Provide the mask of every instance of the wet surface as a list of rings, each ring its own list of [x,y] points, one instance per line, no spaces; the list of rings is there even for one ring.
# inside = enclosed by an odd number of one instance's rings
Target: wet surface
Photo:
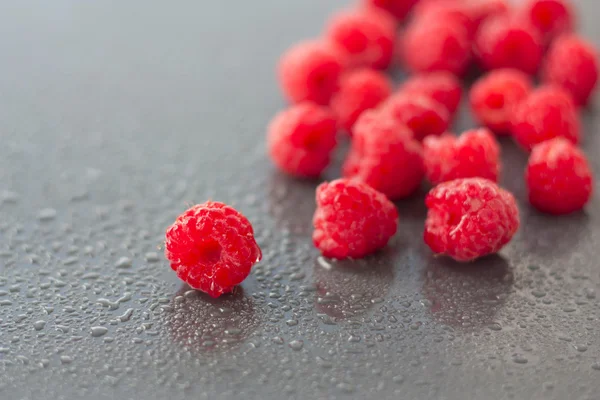
[[[294,41],[316,35],[330,11],[343,5],[343,1],[306,0],[235,2],[186,1],[177,3],[57,0],[47,4],[10,1],[0,5],[0,136],[0,399],[154,399],[279,398],[596,399],[600,388],[600,273],[597,251],[600,241],[600,204],[597,195],[585,212],[556,219],[538,214],[526,205],[522,172],[526,159],[508,140],[503,142],[505,166],[502,183],[516,194],[522,210],[523,229],[502,253],[463,267],[431,255],[421,240],[424,212],[422,195],[397,203],[401,214],[400,230],[387,251],[358,262],[332,262],[319,257],[310,240],[315,182],[296,182],[274,171],[265,157],[263,137],[268,119],[284,105],[272,77],[277,56]],[[164,230],[187,206],[210,199],[228,202],[244,212],[252,222],[265,257],[235,294],[214,300],[181,284],[161,255]],[[596,173],[600,177],[598,113],[585,110],[586,147]],[[578,2],[584,32],[600,46],[600,31],[594,19],[600,9],[594,0]],[[464,113],[455,126],[457,132],[473,125]],[[326,175],[335,178],[339,161]]]

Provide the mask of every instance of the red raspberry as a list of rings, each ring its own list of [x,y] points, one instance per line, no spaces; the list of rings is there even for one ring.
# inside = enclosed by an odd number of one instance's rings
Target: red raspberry
[[[468,7],[468,3],[464,0],[438,0],[436,1],[431,1],[418,3],[414,9],[414,18],[420,21],[425,21],[429,18],[435,17],[437,21],[448,21],[450,20],[464,27],[467,31],[470,38],[475,32],[476,26],[471,13]]]
[[[403,84],[399,90],[402,93],[410,97],[423,95],[431,98],[446,107],[450,116],[454,116],[459,106],[462,95],[462,89],[459,80],[451,73],[439,71],[439,72],[426,73],[410,76]]]
[[[220,202],[207,201],[206,203],[193,206],[178,217],[174,223],[166,230],[165,256],[171,263],[171,268],[176,271],[178,277],[193,288],[204,292],[215,298],[232,290],[234,286],[239,285],[249,274],[252,266],[260,260],[262,256],[261,251],[254,238],[253,228],[247,218],[233,208]]]
[[[398,21],[402,21],[407,15],[411,10],[412,8],[419,0],[363,0],[364,4],[370,7],[380,8],[386,11],[395,17]]]
[[[535,26],[542,35],[546,44],[561,34],[573,31],[575,23],[575,19],[573,7],[569,0],[529,0],[524,6],[522,11],[526,19],[534,26]]]
[[[486,20],[481,26],[475,39],[475,54],[482,67],[489,70],[503,68],[515,68],[532,75],[536,73],[542,60],[543,48],[540,36],[536,29],[523,19],[516,18],[511,15],[502,15]]]
[[[269,153],[276,166],[283,171],[293,176],[311,178],[318,177],[330,162],[330,155],[336,145],[336,121],[334,116],[328,109],[313,103],[299,103],[277,114],[269,125],[267,135],[267,144]]]
[[[555,138],[539,144],[534,147],[529,159],[525,174],[529,195],[529,200],[532,205],[544,212],[557,215],[573,212],[582,209],[590,199],[593,191],[593,181],[592,172],[585,154],[569,141],[563,138]]]
[[[324,256],[338,259],[351,258],[361,258],[374,252],[386,246],[389,240],[396,232],[398,224],[398,213],[394,205],[381,193],[361,182],[344,179],[339,179],[329,183],[325,182],[318,187],[316,193],[317,208],[314,215],[313,222],[314,227],[313,240],[315,246],[321,251]]]
[[[366,67],[380,69],[387,69],[393,59],[396,36],[396,25],[394,20],[388,13],[375,9],[341,11],[332,17],[328,24],[326,31],[326,36],[329,40],[340,48],[345,58],[345,65],[352,68],[359,67]]]
[[[306,101],[311,101],[323,105],[327,105],[338,86],[338,80],[343,69],[341,53],[332,45],[322,41],[306,41],[295,45],[284,53],[280,59],[278,67],[278,72],[281,88],[290,102],[295,103]]]
[[[330,106],[337,118],[339,125],[349,133],[352,133],[352,129],[358,117],[366,110],[377,107],[380,103],[390,96],[392,92],[392,83],[385,75],[377,71],[368,69],[360,69],[348,72],[341,77],[340,84],[340,88],[332,98]]]
[[[434,15],[430,18],[419,18],[414,20],[406,30],[402,43],[402,58],[408,69],[413,72],[447,71],[459,76],[464,73],[469,64],[471,56],[471,42],[468,31],[462,24],[452,20],[448,20]]]
[[[435,185],[443,182],[461,178],[479,177],[486,178],[497,183],[501,167],[499,145],[491,132],[484,128],[464,132],[458,138],[448,133],[439,137],[433,136],[426,137],[423,143],[426,175],[428,180]]]
[[[575,144],[579,143],[580,137],[580,123],[576,108],[569,94],[558,86],[542,86],[535,90],[523,101],[516,108],[512,120],[512,131],[514,139],[525,149],[530,151],[534,145],[556,137],[563,137],[571,141]]]
[[[465,262],[497,252],[509,242],[519,228],[519,211],[513,195],[493,182],[482,178],[465,178],[442,183],[430,191],[426,198],[426,204],[428,211],[425,227],[424,239],[427,245],[437,254],[444,254],[458,261]]]
[[[508,1],[509,0],[469,0],[466,5],[473,21],[476,29],[487,19],[506,14],[512,9]]]
[[[387,100],[380,106],[382,114],[391,116],[399,123],[405,125],[410,128],[414,135],[415,139],[422,140],[429,135],[439,135],[443,133],[448,129],[450,116],[444,106],[432,99],[426,96],[414,96],[398,93]]]
[[[406,197],[415,192],[420,185],[424,174],[422,150],[421,144],[413,139],[412,132],[405,126],[397,123],[393,118],[372,110],[364,113],[359,119],[356,125],[351,149],[343,167],[343,176],[347,178],[354,178],[365,183],[386,195],[389,199],[393,200]]]
[[[475,118],[481,123],[500,135],[509,135],[511,130],[511,117],[517,105],[526,98],[533,87],[530,77],[526,74],[516,69],[498,69],[490,72],[486,75],[480,78],[473,86],[470,93],[470,99],[471,109]]]
[[[577,105],[586,105],[597,84],[598,78],[598,56],[592,44],[575,35],[565,35],[555,40],[547,56],[543,69],[543,81],[558,85],[570,92],[574,100]]]

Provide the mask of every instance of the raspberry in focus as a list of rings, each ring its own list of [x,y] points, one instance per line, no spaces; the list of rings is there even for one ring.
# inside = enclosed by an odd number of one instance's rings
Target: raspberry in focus
[[[544,82],[561,86],[571,94],[576,104],[582,106],[587,104],[597,84],[598,78],[598,58],[597,53],[593,45],[585,40],[575,35],[564,35],[554,41],[547,55],[542,72]]]
[[[511,116],[518,104],[525,99],[533,87],[530,77],[526,74],[516,69],[500,69],[491,71],[482,77],[472,86],[470,94],[470,103],[472,112],[476,120],[496,133],[500,135],[509,135],[511,130]]]
[[[564,33],[572,32],[575,22],[574,10],[569,0],[528,0],[524,6],[522,12],[531,24],[536,27],[543,37],[545,42],[548,43],[555,38]]]
[[[441,136],[428,136],[423,143],[426,175],[428,180],[435,185],[443,182],[461,178],[482,177],[497,183],[501,168],[500,147],[492,133],[486,127],[465,132],[458,137],[448,133]]]
[[[232,291],[233,287],[240,284],[249,274],[252,266],[260,260],[262,256],[261,251],[254,238],[253,228],[247,218],[233,208],[220,202],[209,201],[203,204],[196,205],[181,214],[171,226],[166,230],[165,256],[171,263],[171,268],[176,272],[178,277],[194,289],[200,290],[215,298],[225,293]]]
[[[333,45],[323,41],[312,40],[302,42],[289,49],[281,56],[278,67],[279,82],[283,92],[291,103],[296,103],[304,101],[311,101],[321,105],[327,105],[333,93],[337,90],[339,78],[343,70],[342,55]]]
[[[537,144],[556,137],[563,137],[576,144],[580,142],[581,128],[577,110],[569,94],[561,88],[556,86],[541,86],[530,93],[528,97],[517,106],[512,119],[512,133],[515,140],[520,146],[529,151]]]
[[[519,212],[515,199],[511,193],[503,189],[493,182],[482,178],[465,178],[442,183],[431,190],[426,198],[426,204],[428,211],[425,227],[424,240],[434,253],[448,256],[460,262],[466,262],[500,251],[512,238],[520,226]]]
[[[363,0],[363,3],[368,6],[382,9],[394,16],[398,21],[403,21],[408,14],[412,8],[419,0]]]
[[[283,171],[293,176],[311,178],[318,177],[330,162],[330,155],[336,145],[337,126],[335,118],[329,109],[313,103],[305,102],[293,106],[277,114],[270,123],[267,132],[267,144],[269,155],[276,166]]]
[[[396,25],[394,20],[388,13],[375,9],[358,9],[339,12],[332,17],[328,24],[325,35],[333,43],[339,47],[344,56],[344,65],[351,68],[364,67],[379,69],[388,69],[393,58],[396,35]]]
[[[386,195],[391,200],[401,199],[414,193],[421,184],[424,174],[422,147],[420,143],[414,139],[411,131],[406,126],[399,124],[393,119],[376,111],[372,110],[364,113],[359,119],[356,124],[351,148],[343,167],[343,176],[363,182]]]
[[[555,138],[536,145],[532,151],[527,166],[525,175],[528,191],[529,200],[532,205],[541,211],[556,215],[566,214],[582,209],[590,199],[593,191],[593,180],[591,168],[584,153],[569,141],[563,138]]]
[[[454,116],[459,106],[462,95],[462,89],[459,81],[452,73],[440,72],[425,73],[411,76],[403,83],[398,91],[410,97],[423,95],[431,98],[441,104],[445,106],[449,113],[450,117]]]
[[[337,259],[354,258],[362,258],[386,246],[391,237],[396,233],[398,222],[398,213],[393,203],[384,195],[362,182],[343,179],[339,179],[328,183],[326,182],[317,187],[316,198],[317,207],[313,219],[314,230],[313,235],[313,243],[321,252],[324,256]]]
[[[340,80],[339,90],[334,95],[331,100],[330,106],[336,117],[339,125],[347,132],[351,134],[354,125],[358,117],[366,110],[374,108],[391,95],[392,91],[392,84],[386,75],[374,70],[368,69],[360,69],[346,72]]]

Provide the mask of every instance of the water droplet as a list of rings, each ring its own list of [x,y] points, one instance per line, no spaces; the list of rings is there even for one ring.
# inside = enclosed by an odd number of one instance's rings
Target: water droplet
[[[56,216],[57,215],[57,211],[55,209],[51,208],[47,208],[40,210],[38,214],[38,219],[41,221],[49,221],[53,220]]]
[[[33,326],[36,331],[40,331],[45,327],[46,323],[47,322],[43,320],[39,320],[35,322],[34,322]]]
[[[106,327],[98,326],[91,328],[91,335],[94,337],[99,337],[105,335],[108,331],[108,330]]]
[[[524,364],[528,363],[528,359],[520,355],[514,355],[512,361],[518,364]]]
[[[132,261],[130,258],[126,257],[122,257],[116,262],[115,266],[116,268],[123,269],[130,268],[132,265]]]
[[[151,262],[157,262],[160,260],[159,255],[155,252],[149,252],[145,254],[145,257],[146,261]]]
[[[295,351],[299,351],[303,348],[304,342],[301,340],[294,340],[289,343],[289,347],[293,350]]]

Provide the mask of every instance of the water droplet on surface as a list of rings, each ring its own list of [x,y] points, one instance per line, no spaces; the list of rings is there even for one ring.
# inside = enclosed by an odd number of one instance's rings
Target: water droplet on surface
[[[94,337],[99,337],[105,335],[108,331],[108,330],[106,327],[98,326],[91,328],[91,335]]]
[[[47,322],[43,320],[39,320],[35,322],[34,322],[33,326],[36,331],[40,331],[45,327],[46,323]]]
[[[41,221],[49,221],[53,220],[56,216],[57,215],[57,211],[55,209],[51,208],[47,208],[40,210],[38,214],[38,219]]]
[[[130,268],[132,265],[132,261],[130,258],[126,257],[122,257],[116,262],[115,266],[116,268],[123,269]]]
[[[293,350],[295,351],[299,351],[303,348],[304,342],[301,340],[294,340],[289,343],[289,347]]]
[[[512,361],[518,364],[524,364],[528,363],[528,359],[523,356],[519,355],[515,355],[517,356],[513,356]]]

